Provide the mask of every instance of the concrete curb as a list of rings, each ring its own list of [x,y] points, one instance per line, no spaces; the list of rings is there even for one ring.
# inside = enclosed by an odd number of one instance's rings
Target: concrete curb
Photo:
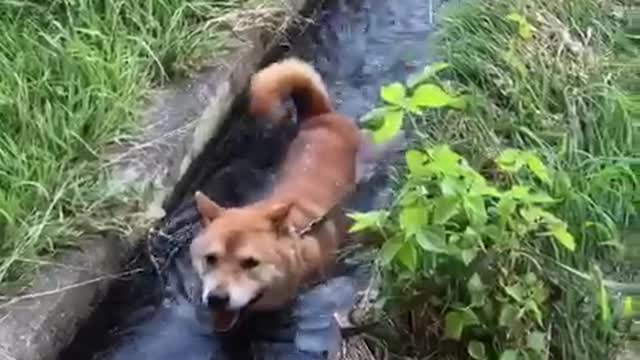
[[[159,91],[152,97],[150,105],[144,116],[146,126],[138,141],[118,150],[111,159],[114,186],[135,186],[150,190],[153,198],[147,203],[149,216],[158,218],[164,214],[161,205],[209,139],[214,136],[228,113],[235,98],[241,93],[251,76],[273,47],[286,38],[285,33],[263,27],[240,31],[237,35],[241,39],[238,46],[226,56],[216,60],[216,64],[193,79]],[[81,323],[87,319],[105,295],[110,279],[121,271],[126,260],[131,256],[134,243],[131,239],[120,239],[115,236],[106,235],[89,237],[80,242],[80,250],[69,252],[57,260],[61,265],[44,267],[25,296],[18,302],[0,304],[0,360],[55,360],[59,351],[69,344]],[[321,5],[323,1],[301,0],[281,0],[275,4],[285,18],[297,18],[304,8]]]

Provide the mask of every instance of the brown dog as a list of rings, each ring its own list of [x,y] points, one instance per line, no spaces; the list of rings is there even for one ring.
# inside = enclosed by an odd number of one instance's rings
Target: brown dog
[[[299,132],[290,146],[271,193],[262,201],[245,207],[224,209],[200,192],[195,197],[205,228],[194,240],[191,246],[191,254],[194,267],[203,281],[203,299],[215,312],[215,326],[217,330],[227,330],[233,327],[243,310],[266,310],[278,308],[292,300],[300,286],[320,278],[335,261],[335,253],[344,237],[345,226],[332,209],[346,198],[355,187],[357,156],[362,140],[360,131],[353,120],[334,111],[325,87],[318,73],[310,65],[292,58],[268,66],[253,76],[250,91],[251,99],[250,112],[258,118],[265,117],[275,123],[291,120],[282,100],[290,96],[294,101],[301,124]],[[324,219],[312,227],[320,219]]]

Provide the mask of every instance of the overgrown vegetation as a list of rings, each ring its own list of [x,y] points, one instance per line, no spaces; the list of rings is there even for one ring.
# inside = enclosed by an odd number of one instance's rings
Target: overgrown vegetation
[[[629,33],[631,2],[587,0],[541,1],[491,0],[466,2],[446,17],[439,40],[443,62],[431,65],[422,74],[404,83],[389,84],[380,91],[385,104],[368,115],[378,141],[385,141],[403,126],[409,126],[418,138],[413,149],[408,151],[398,185],[398,199],[389,210],[354,215],[354,231],[374,230],[384,237],[378,259],[382,277],[384,313],[372,334],[383,340],[390,353],[398,356],[489,359],[612,359],[624,329],[621,319],[633,312],[633,304],[620,282],[638,280],[638,266],[623,256],[634,244],[626,244],[622,235],[637,222],[640,208],[640,77],[638,35]]]
[[[140,102],[148,89],[199,64],[203,60],[224,50],[226,34],[217,19],[241,5],[242,0],[195,1],[179,0],[73,0],[49,1],[0,1],[0,283],[12,282],[29,273],[25,268],[37,262],[38,258],[74,241],[78,235],[80,217],[85,224],[103,222],[112,215],[96,215],[109,197],[111,189],[106,189],[105,173],[100,164],[100,155],[107,145],[121,140],[135,129]]]

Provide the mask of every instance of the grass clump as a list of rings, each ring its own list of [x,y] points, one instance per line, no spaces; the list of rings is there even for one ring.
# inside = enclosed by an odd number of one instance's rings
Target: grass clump
[[[211,1],[165,0],[128,1],[124,0],[58,0],[54,1],[0,1],[0,144],[0,283],[5,284],[21,279],[29,266],[40,257],[72,243],[79,233],[78,219],[91,219],[90,224],[112,215],[92,216],[112,191],[106,188],[105,173],[99,162],[104,147],[128,136],[136,127],[140,102],[151,87],[192,69],[205,59],[224,51],[226,34],[217,19],[242,5],[242,1],[228,0]]]
[[[463,3],[446,18],[438,40],[443,62],[434,64],[406,84],[394,83],[381,89],[385,105],[371,113],[377,141],[385,141],[404,125],[419,136],[414,148],[406,153],[406,167],[398,182],[398,200],[389,211],[354,214],[356,230],[373,230],[383,235],[378,261],[382,275],[385,315],[374,333],[385,339],[392,354],[415,357],[436,356],[482,359],[612,359],[622,334],[619,319],[629,312],[621,311],[613,296],[621,296],[630,305],[620,282],[638,280],[638,266],[622,255],[634,245],[625,243],[623,233],[637,223],[640,206],[640,110],[638,56],[640,52],[637,34],[631,34],[626,14],[632,10],[630,2],[586,0],[545,1],[494,0]]]

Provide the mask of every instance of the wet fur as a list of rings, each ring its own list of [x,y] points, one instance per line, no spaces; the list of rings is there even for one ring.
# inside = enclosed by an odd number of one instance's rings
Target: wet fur
[[[271,65],[253,76],[250,93],[251,97],[250,112],[258,118],[276,124],[291,119],[282,100],[290,96],[294,100],[300,123],[299,133],[292,142],[277,177],[272,191],[260,201],[244,207],[224,209],[201,193],[196,193],[196,202],[205,228],[194,240],[191,246],[192,262],[203,283],[203,302],[211,294],[230,296],[229,309],[239,310],[249,306],[254,310],[269,310],[279,308],[292,300],[301,285],[323,278],[335,261],[335,253],[345,236],[345,224],[339,212],[322,222],[310,232],[299,238],[298,232],[330,211],[353,191],[356,181],[356,163],[361,141],[361,133],[353,120],[334,111],[321,78],[311,66],[297,59],[288,59]],[[254,266],[246,266],[249,261]]]

